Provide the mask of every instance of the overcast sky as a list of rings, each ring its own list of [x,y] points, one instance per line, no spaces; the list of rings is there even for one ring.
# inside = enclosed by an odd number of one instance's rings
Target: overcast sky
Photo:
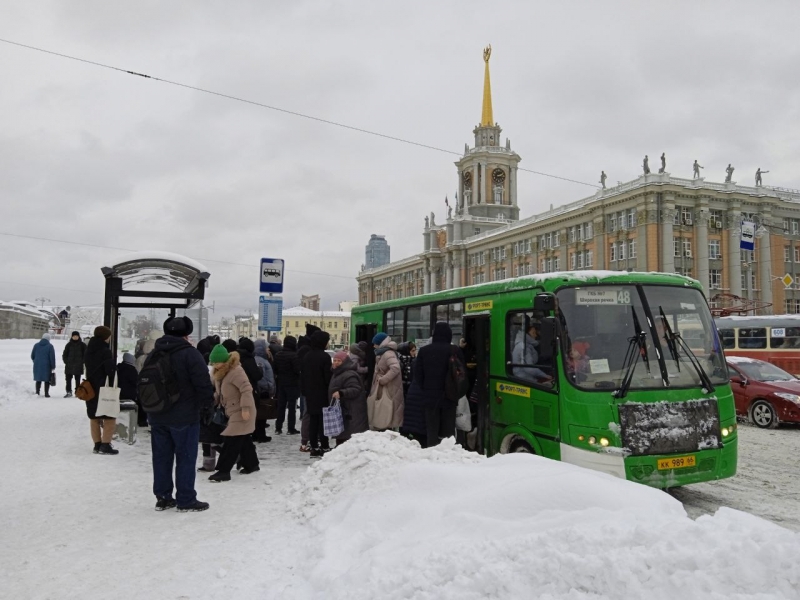
[[[483,77],[482,48],[490,42],[494,115],[526,168],[594,183],[604,168],[611,183],[637,178],[645,152],[653,165],[665,150],[671,174],[690,178],[692,160],[699,159],[707,179],[722,182],[729,161],[735,168],[734,180],[752,186],[755,168],[770,170],[764,184],[800,189],[800,47],[798,2],[467,2],[309,2],[83,1],[31,3],[0,0],[0,38],[6,39],[459,152],[480,118]],[[387,235],[395,261],[421,250],[423,217],[431,211],[443,217],[445,194],[452,198],[457,185],[455,157],[83,63],[0,43],[0,233],[70,240],[118,248],[177,252],[206,262],[212,275],[206,297],[217,304],[216,318],[258,306],[258,261],[263,255],[287,260],[285,305],[297,305],[301,293],[322,295],[324,310],[358,296],[355,280],[371,232]],[[103,302],[100,267],[126,252],[0,235],[0,300],[48,297],[54,303],[81,305]],[[521,172],[519,189],[522,217],[593,194],[590,187]]]

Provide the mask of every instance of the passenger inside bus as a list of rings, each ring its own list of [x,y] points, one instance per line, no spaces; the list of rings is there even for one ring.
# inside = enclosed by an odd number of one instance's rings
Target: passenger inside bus
[[[538,347],[539,345],[539,328],[537,323],[532,320],[526,314],[524,330],[517,334],[512,352],[513,375],[525,380],[535,382],[545,382],[553,379],[540,368]]]

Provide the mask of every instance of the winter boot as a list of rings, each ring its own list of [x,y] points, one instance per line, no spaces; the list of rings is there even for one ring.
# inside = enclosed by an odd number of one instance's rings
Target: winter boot
[[[209,503],[196,500],[193,503],[186,506],[178,506],[177,509],[178,512],[198,512],[207,510],[209,507]]]
[[[101,443],[102,442],[95,442],[94,445],[93,453],[98,454],[100,449]]]
[[[230,481],[231,479],[230,473],[226,473],[221,471],[219,471],[208,478],[211,482],[217,483]]]
[[[71,392],[67,392],[64,397],[65,398],[69,398],[73,397],[73,394]]]
[[[162,511],[176,507],[176,501],[171,497],[166,497],[162,498],[158,498],[155,508],[156,511]]]
[[[109,443],[101,443],[98,450],[98,454],[111,455],[115,455],[119,454],[119,451],[113,448],[113,446]]]
[[[324,453],[324,451],[320,448],[315,448],[310,450],[309,456],[312,458],[322,458]]]

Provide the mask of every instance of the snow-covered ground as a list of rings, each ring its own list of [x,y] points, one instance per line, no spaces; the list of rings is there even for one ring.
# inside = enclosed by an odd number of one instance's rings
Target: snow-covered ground
[[[120,445],[117,457],[93,455],[83,403],[63,397],[62,377],[52,400],[33,396],[29,356],[32,341],[0,342],[0,452],[8,475],[1,487],[0,598],[277,598],[285,599],[392,598],[446,599],[499,598],[800,598],[800,534],[753,515],[761,515],[797,530],[798,482],[795,460],[799,430],[762,431],[742,426],[738,477],[675,491],[693,516],[698,511],[716,512],[691,519],[680,502],[665,492],[538,457],[514,455],[483,459],[447,443],[428,451],[392,434],[364,434],[316,462],[299,452],[297,436],[281,436],[259,446],[262,471],[248,476],[235,475],[229,484],[212,484],[198,476],[198,497],[211,503],[209,512],[184,514],[154,511],[147,434],[134,446]]]

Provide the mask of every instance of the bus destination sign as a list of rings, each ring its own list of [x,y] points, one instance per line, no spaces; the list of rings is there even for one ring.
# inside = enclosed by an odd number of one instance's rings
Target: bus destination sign
[[[607,289],[609,288],[595,289],[588,288],[586,289],[576,289],[576,296],[575,303],[578,305],[630,305],[631,301],[631,291],[626,289]]]

